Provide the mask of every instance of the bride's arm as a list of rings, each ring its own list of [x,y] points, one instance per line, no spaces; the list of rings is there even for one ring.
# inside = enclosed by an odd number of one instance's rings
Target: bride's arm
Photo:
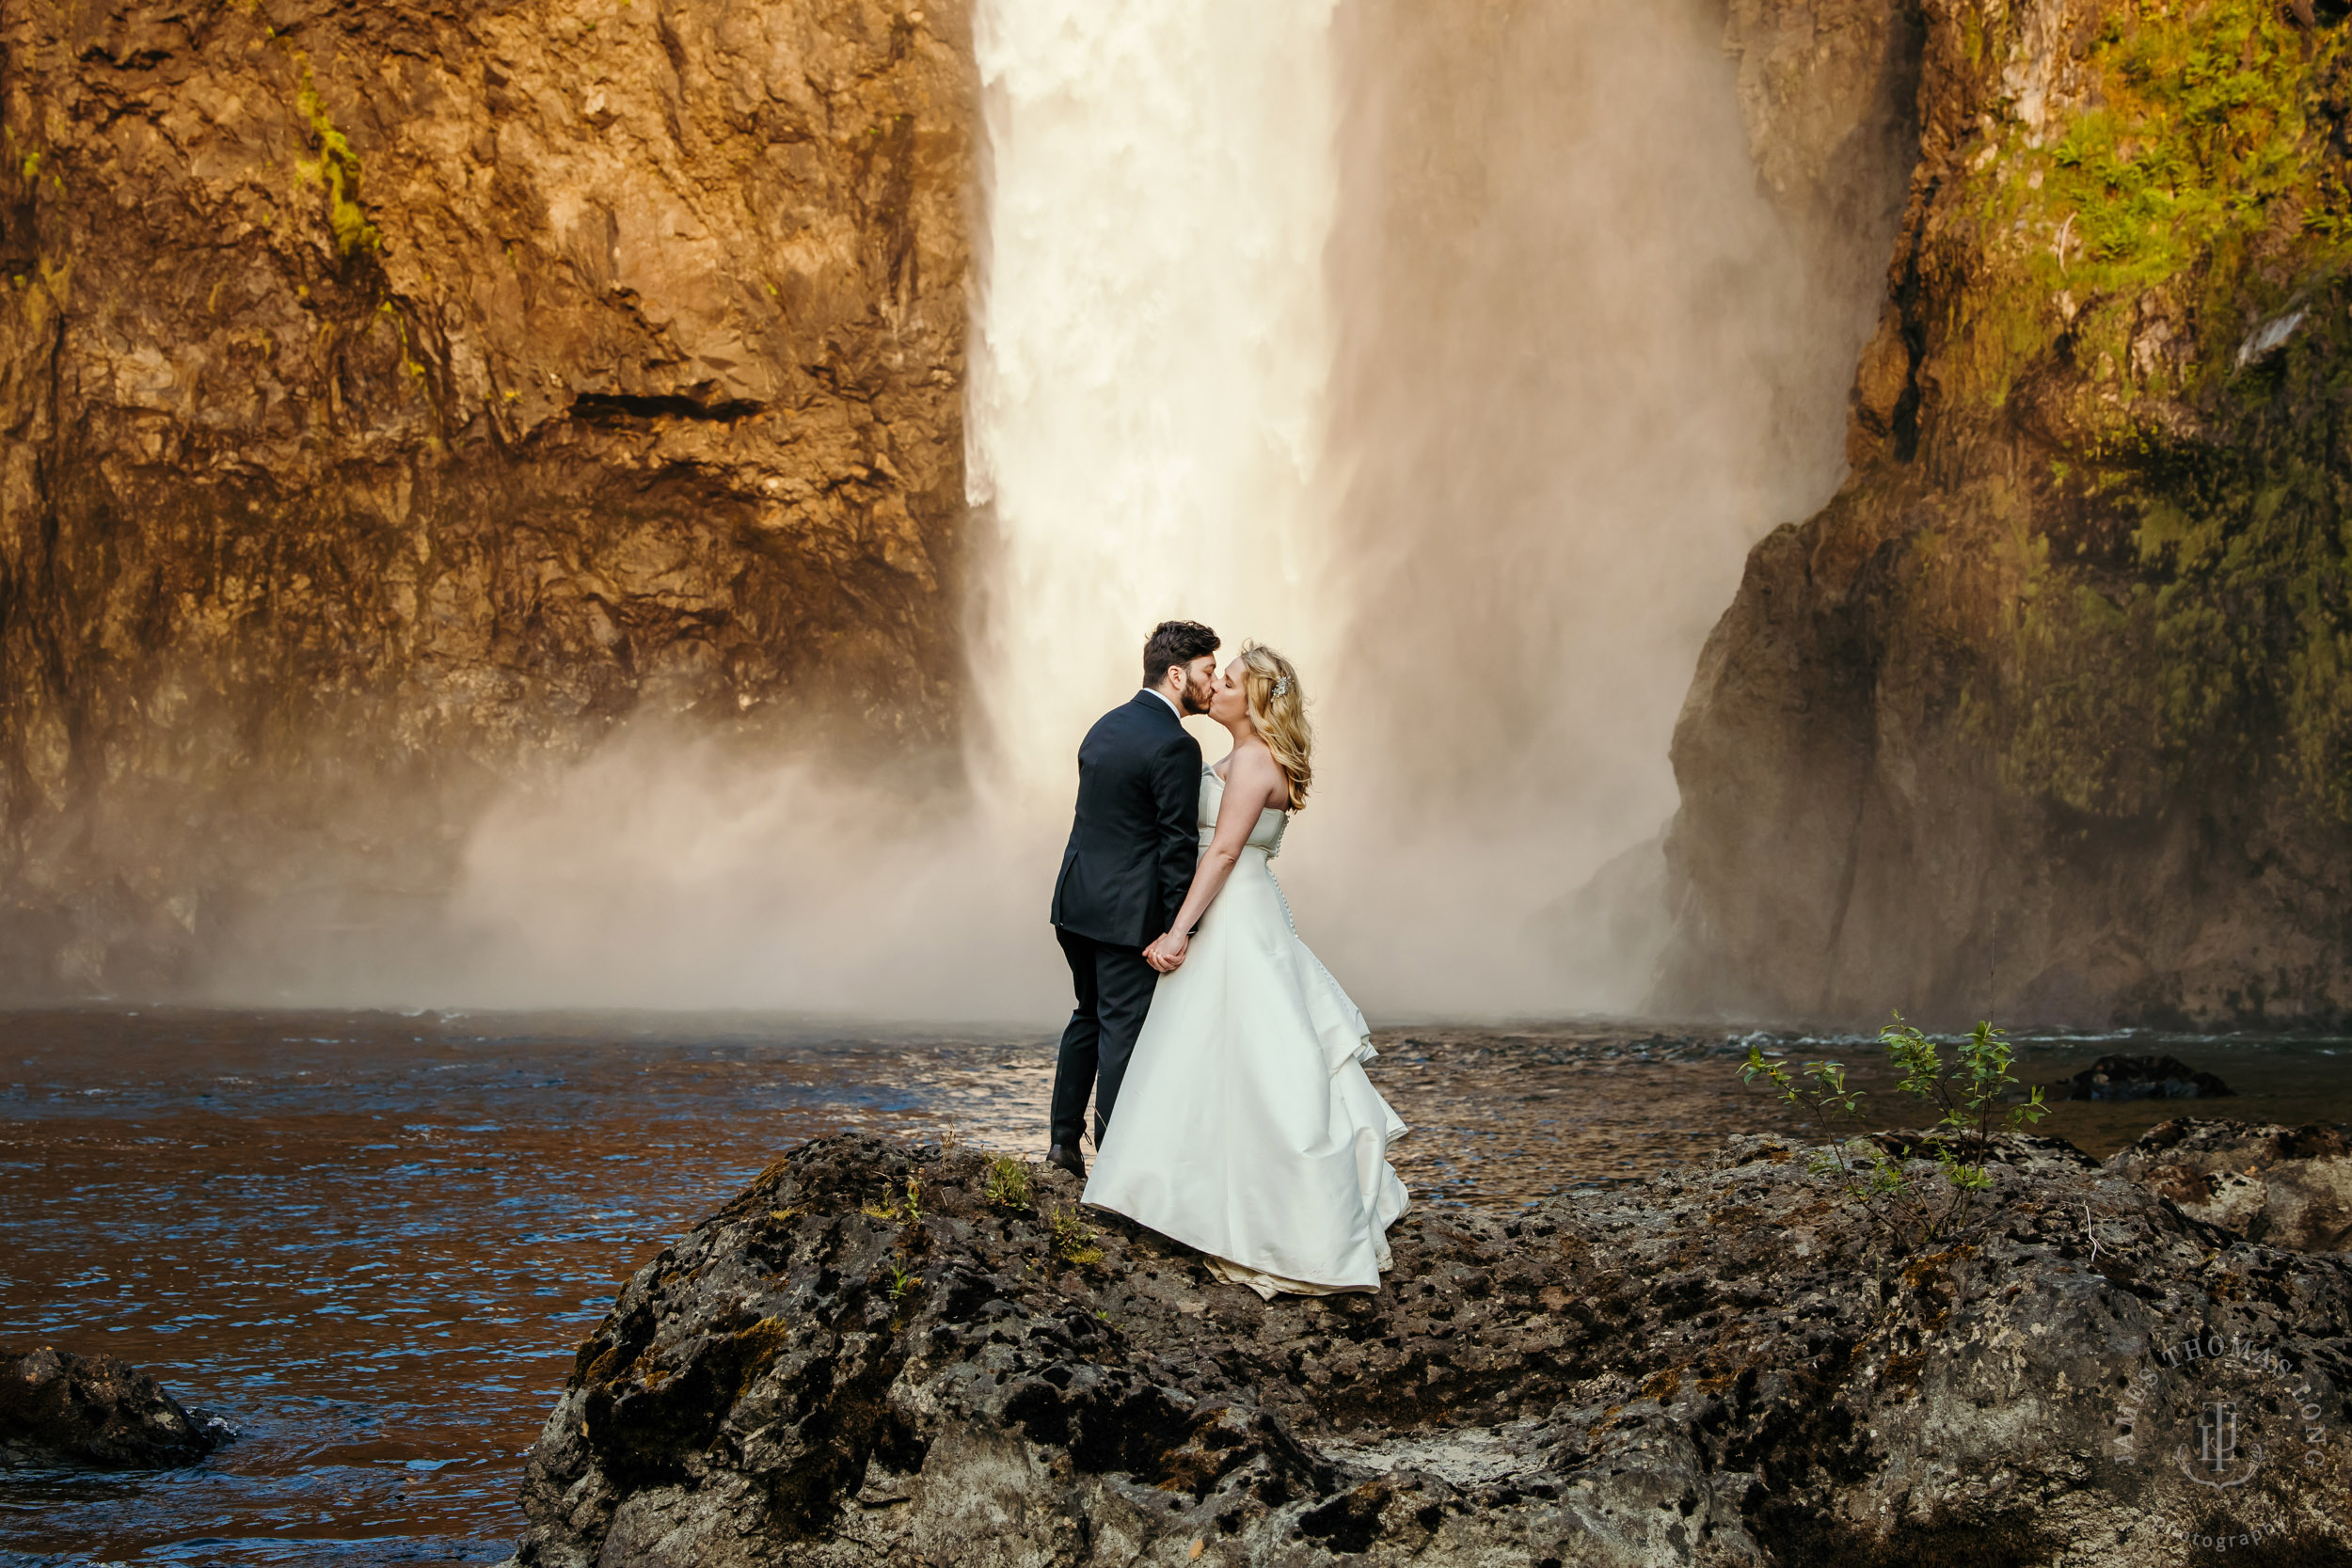
[[[1236,753],[1230,766],[1210,847],[1203,852],[1188,891],[1169,931],[1146,950],[1146,959],[1163,974],[1172,972],[1184,959],[1190,932],[1221,890],[1279,780],[1279,768],[1263,749]]]

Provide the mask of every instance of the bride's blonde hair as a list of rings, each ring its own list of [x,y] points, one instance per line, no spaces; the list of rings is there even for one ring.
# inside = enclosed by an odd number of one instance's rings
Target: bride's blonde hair
[[[1250,722],[1290,781],[1289,810],[1302,809],[1311,785],[1312,732],[1306,717],[1303,692],[1295,668],[1282,655],[1256,641],[1245,641],[1237,657],[1244,667],[1243,684]]]

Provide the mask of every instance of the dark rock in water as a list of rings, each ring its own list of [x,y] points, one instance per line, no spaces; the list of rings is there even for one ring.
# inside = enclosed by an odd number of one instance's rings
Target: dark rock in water
[[[87,1357],[48,1347],[31,1351],[0,1349],[0,1464],[60,1465],[122,1468],[167,1467],[193,1463],[237,1435],[225,1420],[183,1407],[152,1377],[119,1358],[103,1355]]]
[[[2053,1099],[2128,1101],[2155,1098],[2177,1099],[2231,1097],[2233,1093],[2216,1074],[2196,1069],[2170,1056],[2153,1057],[2111,1053],[2098,1058],[2090,1067],[2053,1085]]]
[[[2163,1123],[2108,1160],[2107,1168],[2174,1202],[2193,1217],[2273,1246],[2310,1251],[2342,1251],[2352,1245],[2352,1149],[2344,1128],[2315,1124],[2296,1127],[2183,1118]]]
[[[1052,1170],[855,1138],[806,1145],[637,1275],[588,1342],[528,1465],[519,1564],[533,1568],[895,1564],[1322,1563],[1857,1564],[2067,1561],[2099,1567],[2187,1560],[2181,1532],[2260,1534],[2285,1560],[2341,1561],[2352,1548],[2339,1389],[2352,1383],[2352,1264],[2233,1237],[2053,1139],[2010,1138],[1993,1148],[1983,1223],[1895,1257],[1877,1217],[1782,1140],[1744,1137],[1697,1169],[1507,1213],[1417,1210],[1394,1229],[1395,1267],[1380,1294],[1272,1302],[1214,1281],[1187,1248],[1073,1207],[1078,1184]],[[2235,1401],[2245,1452],[2219,1493],[2175,1465],[2211,1401]],[[2322,1407],[2309,1463],[2298,1401]]]

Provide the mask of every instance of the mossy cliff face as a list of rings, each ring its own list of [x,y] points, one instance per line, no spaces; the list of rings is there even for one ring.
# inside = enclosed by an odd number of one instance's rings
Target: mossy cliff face
[[[1674,745],[1684,806],[1669,836],[1677,934],[1658,996],[1667,1006],[1850,1020],[1900,1006],[1947,1020],[1984,1012],[2066,1022],[2329,1022],[2352,1013],[2352,33],[2341,12],[2246,0],[2000,4],[1926,0],[1918,83],[1919,150],[1880,329],[1857,371],[1847,484],[1820,515],[1763,540],[1704,655]]]
[[[739,726],[900,745],[944,739],[952,722],[971,85],[963,0],[891,7],[856,0],[530,0],[450,10],[266,0],[260,4],[10,8],[0,20],[0,991],[169,990],[253,904],[352,876],[389,891],[437,889],[469,814],[527,758],[574,752],[629,714],[693,712]]]

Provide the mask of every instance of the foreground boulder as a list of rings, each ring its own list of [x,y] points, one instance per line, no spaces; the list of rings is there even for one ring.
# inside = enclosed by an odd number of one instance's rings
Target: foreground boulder
[[[1868,1564],[2065,1560],[2084,1566],[2201,1561],[2218,1539],[2296,1561],[2341,1560],[2349,1550],[2339,1388],[2352,1372],[2352,1265],[2245,1242],[2052,1139],[1999,1145],[1979,1223],[1958,1237],[1899,1239],[1781,1140],[1748,1137],[1695,1170],[1507,1213],[1419,1210],[1392,1231],[1396,1266],[1381,1294],[1273,1302],[1214,1281],[1188,1250],[1073,1208],[1077,1183],[1043,1168],[862,1138],[805,1145],[635,1276],[588,1342],[528,1465],[520,1565],[1313,1563]],[[2200,1459],[2200,1413],[2227,1404],[2236,1438]]]
[[[236,1434],[220,1418],[187,1411],[149,1374],[118,1358],[103,1355],[87,1357],[50,1347],[28,1351],[0,1349],[0,1465],[86,1465],[111,1468],[167,1467],[194,1463]]]
[[[2190,1216],[2270,1245],[2311,1251],[2341,1251],[2352,1244],[2352,1148],[2343,1128],[2316,1124],[2301,1126],[2254,1125],[2235,1120],[2182,1118],[2163,1123],[2108,1160],[2108,1168],[2174,1202]]]

